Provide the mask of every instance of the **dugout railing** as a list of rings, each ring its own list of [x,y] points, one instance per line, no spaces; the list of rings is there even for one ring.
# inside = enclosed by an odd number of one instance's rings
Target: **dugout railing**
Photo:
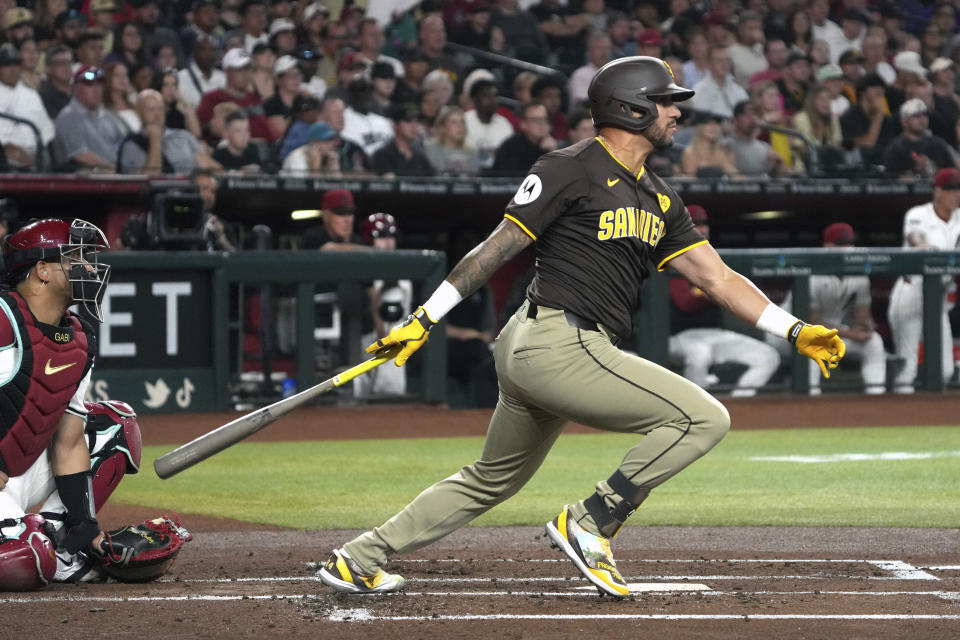
[[[914,251],[897,248],[856,248],[843,249],[782,249],[720,250],[721,257],[734,269],[762,285],[764,280],[785,279],[791,283],[793,313],[802,319],[810,316],[810,275],[861,275],[892,280],[902,275],[923,277],[923,351],[928,354],[940,353],[941,345],[940,320],[944,303],[944,278],[960,276],[960,260],[957,252]],[[668,278],[676,277],[669,273],[655,274],[645,283],[643,298],[645,302],[636,323],[645,328],[634,335],[634,347],[638,353],[664,366],[669,366],[667,346],[670,333],[670,305],[657,302],[669,300]],[[930,391],[942,391],[946,385],[935,357],[926,357],[920,367],[918,387]],[[791,364],[791,391],[804,394],[809,390],[808,365],[805,358],[794,353]]]

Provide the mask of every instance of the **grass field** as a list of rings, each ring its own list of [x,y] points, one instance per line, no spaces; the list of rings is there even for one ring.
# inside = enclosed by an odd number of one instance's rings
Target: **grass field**
[[[732,431],[714,450],[653,492],[632,520],[633,524],[684,525],[845,525],[888,527],[960,527],[960,427],[929,427]],[[450,438],[239,444],[166,481],[158,479],[151,462],[172,447],[146,447],[141,474],[125,478],[111,501],[305,529],[370,527],[387,519],[423,489],[473,461],[481,447],[481,438]],[[475,521],[477,525],[540,525],[556,515],[564,503],[588,496],[595,482],[610,475],[637,437],[600,433],[562,436],[535,477],[519,494]],[[754,458],[811,456],[814,461],[758,460]]]

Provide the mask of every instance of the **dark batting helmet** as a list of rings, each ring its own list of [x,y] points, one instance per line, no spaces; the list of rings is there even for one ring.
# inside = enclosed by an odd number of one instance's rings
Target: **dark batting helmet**
[[[59,262],[72,286],[73,302],[81,303],[92,316],[101,322],[100,302],[109,278],[110,266],[98,262],[98,254],[108,249],[109,245],[103,232],[93,224],[78,218],[72,222],[52,218],[32,222],[6,238],[3,248],[3,253],[6,281],[12,285],[18,284],[38,261]]]
[[[368,244],[372,244],[375,238],[394,237],[397,235],[397,227],[395,219],[391,214],[381,212],[377,212],[368,216],[363,225],[363,236]]]
[[[637,133],[647,128],[657,119],[658,113],[656,105],[651,98],[671,96],[675,103],[693,98],[694,91],[677,85],[671,68],[661,59],[645,56],[634,56],[616,59],[604,65],[594,76],[588,90],[589,107],[596,127],[611,126]]]

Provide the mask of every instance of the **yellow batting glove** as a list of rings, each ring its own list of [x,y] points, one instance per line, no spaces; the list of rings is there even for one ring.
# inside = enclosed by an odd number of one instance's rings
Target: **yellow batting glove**
[[[395,365],[399,367],[404,365],[411,355],[419,349],[426,341],[432,328],[436,323],[431,320],[423,307],[419,307],[414,313],[409,316],[404,323],[393,328],[388,335],[366,347],[366,353],[380,353],[396,345],[403,346],[395,358]]]
[[[828,329],[821,325],[812,325],[799,321],[791,327],[787,339],[796,346],[798,353],[808,357],[818,363],[823,377],[829,379],[830,375],[829,371],[836,368],[845,354],[846,348],[836,329]]]

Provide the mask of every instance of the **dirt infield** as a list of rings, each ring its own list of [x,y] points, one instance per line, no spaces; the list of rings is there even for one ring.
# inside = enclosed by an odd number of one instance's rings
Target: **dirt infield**
[[[295,531],[182,513],[185,525],[196,533],[169,574],[160,582],[144,585],[57,585],[31,594],[0,594],[0,607],[7,635],[23,632],[104,638],[142,638],[147,634],[191,638],[281,637],[347,639],[375,637],[500,639],[539,638],[845,638],[943,638],[960,636],[960,539],[957,531],[932,529],[627,527],[614,542],[615,555],[633,593],[623,601],[600,596],[558,551],[551,549],[541,527],[466,528],[423,550],[398,558],[387,568],[408,577],[405,593],[373,597],[336,595],[314,578],[315,564],[357,531]],[[728,402],[735,428],[873,425],[957,424],[956,396],[919,395],[910,397],[761,398]],[[483,435],[489,411],[453,411],[423,406],[351,408],[319,407],[297,411],[254,437],[254,441],[430,436]],[[236,413],[179,416],[146,415],[140,419],[146,444],[180,444],[237,417]],[[105,528],[158,515],[154,509],[107,504],[99,516]]]

